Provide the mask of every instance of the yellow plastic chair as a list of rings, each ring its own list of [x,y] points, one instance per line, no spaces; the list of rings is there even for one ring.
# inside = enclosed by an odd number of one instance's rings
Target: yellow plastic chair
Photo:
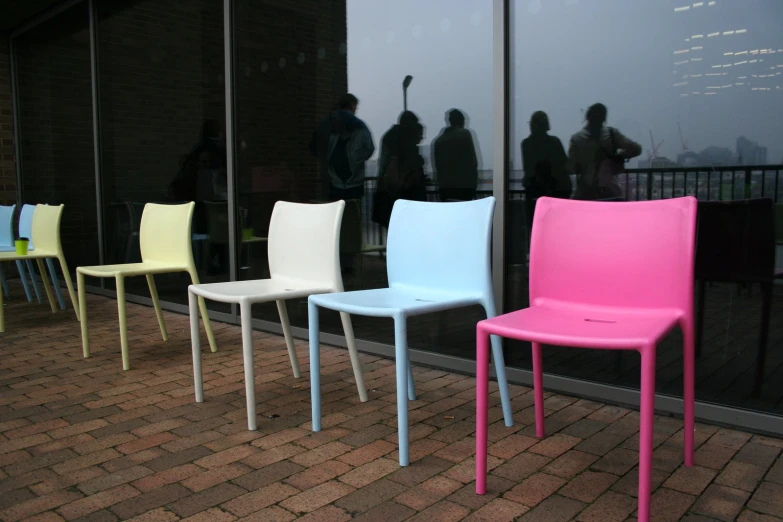
[[[169,340],[153,277],[156,274],[186,272],[190,275],[193,284],[199,284],[198,274],[193,260],[191,240],[191,225],[195,204],[191,202],[186,204],[176,205],[165,205],[148,203],[144,208],[140,226],[140,249],[142,262],[77,268],[77,273],[84,358],[90,357],[86,310],[85,287],[85,276],[104,278],[115,277],[120,329],[123,369],[127,371],[130,367],[128,347],[124,278],[144,275],[146,277],[162,336],[164,341]],[[199,297],[199,305],[211,350],[216,352],[216,346],[204,299]],[[38,247],[36,238],[36,252]]]
[[[32,227],[32,241],[36,248],[24,255],[20,255],[15,252],[0,252],[0,262],[33,259],[37,261],[40,273],[45,275],[42,279],[47,296],[52,312],[56,313],[57,309],[50,284],[47,278],[43,260],[56,258],[59,262],[75,310],[77,321],[80,316],[71,277],[68,268],[62,249],[60,237],[60,225],[64,205],[57,206],[37,205],[34,213]],[[0,332],[5,332],[3,296],[0,290]]]

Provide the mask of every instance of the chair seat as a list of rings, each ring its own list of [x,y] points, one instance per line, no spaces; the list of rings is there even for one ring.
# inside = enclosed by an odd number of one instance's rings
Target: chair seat
[[[407,315],[420,315],[480,303],[480,296],[471,296],[463,294],[395,287],[391,288],[375,289],[311,296],[310,301],[321,307],[351,314],[380,317],[390,317],[403,313]]]
[[[192,293],[214,301],[231,303],[252,302],[266,302],[276,300],[282,300],[306,297],[314,293],[324,293],[333,291],[333,288],[326,288],[322,286],[316,286],[311,282],[286,279],[261,279],[256,280],[225,282],[192,285],[188,288]]]
[[[480,322],[487,332],[505,337],[552,345],[590,348],[617,349],[638,348],[656,343],[677,324],[679,317],[675,311],[656,311],[635,310],[629,311],[592,308],[544,305],[531,307]]]
[[[15,248],[11,250],[0,250],[0,261],[11,261],[29,259],[38,259],[50,257],[58,257],[55,253],[39,251],[33,250],[24,255],[17,254]]]
[[[158,262],[151,262],[118,264],[112,265],[86,266],[77,267],[77,271],[92,277],[115,277],[118,275],[129,276],[137,276],[151,274],[176,272],[181,271],[188,271],[187,267]]]

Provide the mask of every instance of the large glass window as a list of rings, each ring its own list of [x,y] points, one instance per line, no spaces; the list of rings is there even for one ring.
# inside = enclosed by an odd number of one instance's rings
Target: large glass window
[[[386,282],[384,210],[378,199],[378,175],[383,173],[382,156],[398,134],[409,139],[411,163],[416,161],[422,175],[406,195],[407,199],[469,199],[491,195],[492,165],[492,1],[420,1],[352,0],[322,8],[320,2],[308,1],[273,6],[240,0],[235,3],[238,170],[238,218],[243,230],[239,254],[241,278],[265,277],[267,268],[265,236],[274,203],[279,199],[307,202],[347,199],[341,242],[343,278],[347,290],[384,287]],[[484,314],[479,307],[412,319],[409,323],[411,347],[470,357],[474,352],[472,335],[466,335]],[[358,338],[389,343],[393,340],[393,322],[355,316],[354,325]],[[293,325],[307,327],[305,300],[289,302],[288,311]],[[324,331],[343,334],[338,315],[325,313],[321,323]],[[254,308],[255,317],[277,321],[277,310],[273,304]]]
[[[66,258],[72,271],[78,266],[98,264],[99,256],[93,138],[89,20],[86,1],[69,9],[14,39],[19,107],[20,166],[23,170],[21,191],[23,204],[65,204],[61,228],[62,242]]]
[[[775,116],[783,111],[783,40],[777,20],[783,19],[783,5],[776,1],[634,2],[512,0],[512,167],[509,196],[507,309],[527,307],[527,239],[536,197],[543,195],[589,199],[619,198],[641,200],[693,195],[702,200],[735,200],[750,197],[769,197],[782,204],[779,178],[783,161],[783,120]],[[778,375],[781,361],[775,350],[782,333],[774,318],[780,313],[780,286],[775,286],[761,397],[752,397],[763,301],[758,285],[728,283],[707,284],[702,354],[697,360],[697,400],[772,411],[779,407],[783,392]],[[544,371],[563,376],[637,388],[640,379],[638,354],[548,347],[545,351]],[[678,331],[665,340],[658,353],[657,390],[664,394],[681,395],[681,336]],[[597,171],[596,156],[587,145],[596,135],[607,148],[622,151],[630,160],[610,190],[596,189],[591,181]],[[530,369],[530,346],[509,343],[509,364]]]
[[[97,3],[103,194],[107,264],[139,261],[139,226],[144,204],[151,202],[170,203],[196,201],[192,238],[193,251],[201,282],[226,281],[229,277],[229,264],[224,74],[223,3],[210,0],[126,0]],[[190,278],[185,274],[156,276],[158,291],[164,301],[187,303],[186,288]],[[127,292],[149,296],[144,277],[128,280]],[[212,303],[211,309],[228,310],[228,306]]]

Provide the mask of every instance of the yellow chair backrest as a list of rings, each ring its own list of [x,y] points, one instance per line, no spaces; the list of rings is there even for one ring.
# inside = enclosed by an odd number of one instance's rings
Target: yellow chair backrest
[[[54,206],[37,204],[35,209],[32,222],[32,238],[30,238],[35,246],[35,252],[38,254],[46,254],[59,255],[62,251],[60,236],[60,229],[61,221],[64,205]]]
[[[195,204],[191,202],[186,204],[174,205],[166,205],[150,203],[145,205],[140,224],[140,248],[142,261],[147,262],[151,261],[189,268],[193,267],[191,231],[192,218]]]

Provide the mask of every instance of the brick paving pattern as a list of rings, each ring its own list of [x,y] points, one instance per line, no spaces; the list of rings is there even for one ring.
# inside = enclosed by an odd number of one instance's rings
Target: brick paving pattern
[[[419,398],[411,404],[411,466],[401,469],[397,463],[395,381],[393,361],[362,355],[370,402],[359,403],[346,350],[322,347],[324,431],[311,433],[307,345],[296,342],[304,378],[293,379],[282,337],[255,331],[259,431],[247,432],[240,334],[238,327],[213,322],[220,352],[203,354],[206,402],[194,403],[188,320],[185,316],[166,313],[171,341],[161,341],[152,309],[128,304],[132,371],[122,372],[114,300],[89,296],[93,358],[82,359],[79,327],[71,310],[52,315],[46,306],[11,300],[6,308],[7,333],[0,335],[0,521],[100,521],[133,520],[138,522],[201,521],[423,521],[635,521],[637,471],[638,413],[628,409],[554,394],[547,394],[548,439],[534,439],[532,395],[527,387],[512,386],[515,427],[503,427],[496,385],[492,389],[488,494],[480,497],[474,493],[474,378],[421,367],[414,368]],[[682,421],[662,416],[656,420],[653,506],[654,520],[770,522],[783,520],[783,440],[698,424],[695,468],[682,467]]]

